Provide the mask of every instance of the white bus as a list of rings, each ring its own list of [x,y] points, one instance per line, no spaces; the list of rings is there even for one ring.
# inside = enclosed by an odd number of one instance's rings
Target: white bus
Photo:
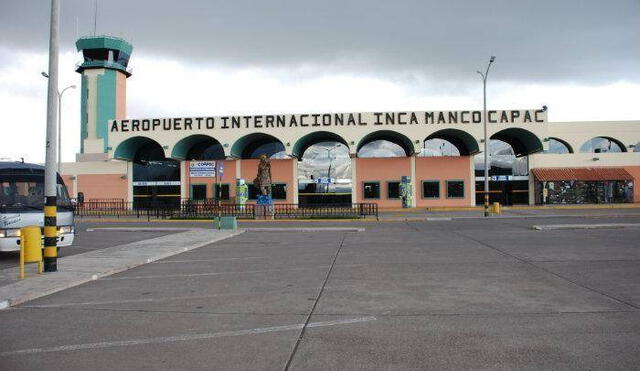
[[[40,165],[17,162],[0,162],[0,251],[20,251],[20,228],[31,225],[44,226],[44,167]],[[66,188],[60,176],[57,174],[57,205],[58,247],[70,246],[74,241],[75,228],[73,207]]]

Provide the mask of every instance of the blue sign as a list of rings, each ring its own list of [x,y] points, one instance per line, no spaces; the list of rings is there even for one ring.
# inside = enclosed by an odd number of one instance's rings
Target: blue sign
[[[267,195],[259,195],[257,199],[257,205],[272,205],[273,203],[271,196]]]
[[[330,184],[335,183],[335,179],[333,178],[323,177],[319,177],[321,178],[317,178],[316,181],[317,184]]]
[[[218,171],[221,177],[223,175],[224,169],[224,164],[223,162],[219,162],[218,165]]]

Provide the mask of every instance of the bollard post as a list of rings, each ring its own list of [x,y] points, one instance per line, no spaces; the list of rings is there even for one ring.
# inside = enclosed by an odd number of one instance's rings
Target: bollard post
[[[499,202],[494,202],[492,205],[492,210],[493,214],[497,215],[501,215],[501,206]]]
[[[42,274],[43,268],[43,259],[41,242],[42,238],[40,227],[36,226],[28,226],[20,229],[20,279],[24,279],[24,267],[25,263],[38,263],[38,274]]]

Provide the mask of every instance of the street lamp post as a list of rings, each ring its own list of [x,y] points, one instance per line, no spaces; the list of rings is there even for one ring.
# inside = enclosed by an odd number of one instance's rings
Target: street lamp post
[[[340,147],[341,145],[340,144],[328,149],[325,148],[325,149],[327,151],[327,155],[329,159],[329,164],[327,176],[327,180],[326,193],[329,193],[329,185],[330,177],[332,162],[331,151],[332,151]]]
[[[484,135],[484,204],[484,216],[487,217],[489,216],[489,164],[488,157],[489,145],[487,131],[487,121],[486,94],[486,86],[489,70],[492,64],[495,60],[495,56],[491,56],[485,72],[477,71],[478,74],[480,74],[483,80],[483,113]]]
[[[60,173],[61,169],[61,119],[62,105],[61,107],[62,96],[65,91],[71,88],[71,89],[75,89],[77,87],[74,85],[70,85],[62,90],[62,91],[58,93],[58,173]]]
[[[57,165],[57,172],[60,173],[61,167],[61,114],[62,108],[61,106],[62,96],[66,90],[70,89],[75,89],[77,85],[71,85],[66,87],[61,91],[57,91],[58,105],[58,133],[57,160],[58,158]],[[41,72],[42,76],[49,79],[49,75],[45,72]]]

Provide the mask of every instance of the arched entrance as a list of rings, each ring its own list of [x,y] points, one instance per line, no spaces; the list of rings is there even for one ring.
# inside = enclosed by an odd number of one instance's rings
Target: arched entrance
[[[163,147],[151,139],[144,137],[133,137],[121,143],[116,149],[114,158],[131,161],[133,174],[132,184],[133,188],[133,201],[134,207],[172,207],[178,205],[180,201],[180,163],[173,159],[166,158]]]
[[[529,174],[528,155],[534,153],[541,152],[543,148],[541,140],[534,134],[525,129],[517,128],[508,128],[495,133],[490,137],[489,146],[489,202],[499,202],[504,205],[529,204]],[[481,205],[484,201],[484,155],[478,155],[475,159],[476,191],[476,204]]]
[[[303,136],[295,142],[292,153],[294,157],[298,159],[297,168],[298,203],[302,205],[325,204],[352,204],[352,187],[351,162],[348,143],[337,134],[324,131],[319,131]]]

